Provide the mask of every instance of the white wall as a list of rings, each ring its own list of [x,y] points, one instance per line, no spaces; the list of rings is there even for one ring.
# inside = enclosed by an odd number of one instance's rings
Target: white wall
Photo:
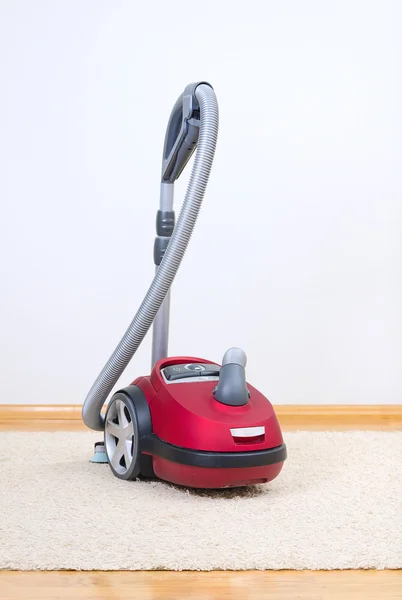
[[[1,268],[0,325],[1,403],[80,403],[131,319],[153,274],[152,254],[162,146],[167,119],[175,99],[187,83],[203,78],[214,84],[220,104],[221,124],[217,155],[202,215],[173,290],[171,354],[193,354],[219,360],[227,346],[242,345],[249,355],[248,378],[276,403],[400,403],[402,394],[402,208],[402,93],[402,4],[397,1],[206,1],[196,4],[182,0],[143,2],[114,0],[0,1],[0,128]],[[121,383],[149,371],[150,340],[148,336]],[[177,186],[176,209],[180,204],[189,170]]]

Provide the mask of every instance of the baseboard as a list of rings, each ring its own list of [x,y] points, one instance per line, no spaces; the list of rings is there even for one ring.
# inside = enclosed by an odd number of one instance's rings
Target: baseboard
[[[79,405],[5,405],[0,405],[0,420],[77,420],[81,419],[81,413],[82,407]]]
[[[299,428],[305,425],[321,427],[342,426],[346,428],[356,428],[360,429],[367,427],[402,428],[402,404],[400,405],[275,405],[275,411],[282,426],[286,427]]]
[[[348,427],[378,426],[382,425],[386,428],[390,426],[394,427],[402,427],[402,405],[275,405],[275,411],[280,422],[283,427],[301,427],[305,425],[319,427],[323,426],[328,427],[341,425]],[[0,421],[33,421],[74,421],[81,420],[81,405],[0,405]]]

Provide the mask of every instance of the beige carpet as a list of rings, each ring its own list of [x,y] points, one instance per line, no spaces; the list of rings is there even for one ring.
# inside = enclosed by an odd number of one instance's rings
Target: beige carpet
[[[0,432],[0,568],[11,569],[143,570],[147,569],[194,570],[229,569],[303,569],[402,568],[402,432],[298,432],[285,434],[289,457],[281,474],[272,484],[238,491],[198,492],[181,489],[159,482],[123,482],[113,477],[108,466],[88,463],[93,441],[99,437],[92,433],[22,433]]]

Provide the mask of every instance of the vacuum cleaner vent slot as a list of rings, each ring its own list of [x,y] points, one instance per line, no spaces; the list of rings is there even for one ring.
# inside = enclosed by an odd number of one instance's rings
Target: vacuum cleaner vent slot
[[[245,438],[244,437],[240,438],[233,436],[233,441],[234,439],[235,444],[246,445],[262,443],[265,441],[265,435],[261,435],[261,436]]]

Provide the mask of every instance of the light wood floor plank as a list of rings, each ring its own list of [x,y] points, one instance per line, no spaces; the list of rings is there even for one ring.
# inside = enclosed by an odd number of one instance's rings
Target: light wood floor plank
[[[129,572],[0,572],[0,599],[5,600],[16,600],[22,598],[32,600],[54,600],[58,599],[95,600],[129,599],[150,600],[339,600],[399,600],[402,596],[402,573],[397,571],[339,571],[333,572],[280,571],[276,572],[213,572],[209,573]]]

